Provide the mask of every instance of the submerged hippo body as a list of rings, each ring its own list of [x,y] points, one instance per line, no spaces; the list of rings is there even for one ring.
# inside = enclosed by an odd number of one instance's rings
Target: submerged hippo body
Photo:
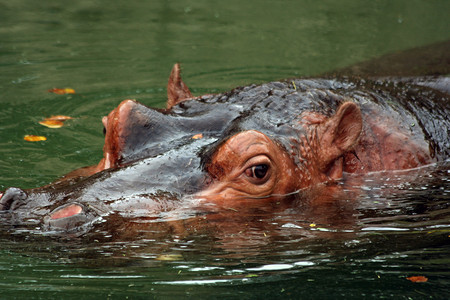
[[[342,178],[343,173],[364,173],[383,170],[408,169],[444,160],[450,157],[449,78],[380,79],[375,81],[323,79],[291,80],[237,88],[227,93],[193,97],[181,79],[176,64],[169,80],[168,90],[169,98],[167,110],[154,110],[132,100],[125,100],[103,120],[105,127],[104,157],[98,165],[78,170],[49,186],[25,191],[15,188],[6,190],[0,200],[1,217],[6,224],[39,226],[40,230],[85,232],[109,214],[118,213],[124,217],[162,218],[182,207],[192,208],[193,215],[210,210],[219,210],[224,207],[236,209],[245,205],[270,207],[272,203],[298,196],[298,191],[318,184]]]

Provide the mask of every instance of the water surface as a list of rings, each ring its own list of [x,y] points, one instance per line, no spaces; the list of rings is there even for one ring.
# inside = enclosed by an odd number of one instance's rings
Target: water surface
[[[167,78],[173,63],[181,61],[185,80],[195,95],[225,91],[236,86],[293,77],[314,76],[388,54],[450,40],[449,1],[181,1],[51,1],[0,1],[0,190],[13,186],[28,188],[43,185],[76,168],[97,163],[101,159],[103,140],[101,118],[123,100],[131,98],[150,106],[164,107]],[[60,239],[17,231],[1,234],[0,259],[0,292],[4,298],[74,298],[244,298],[398,298],[447,298],[450,286],[449,253],[449,163],[406,172],[385,173],[347,179],[336,205],[321,214],[302,207],[281,211],[278,215],[262,214],[253,216],[253,227],[220,230],[212,226],[203,231],[182,236],[175,233],[157,236],[150,229],[137,239],[116,238],[102,235]],[[43,118],[57,113],[76,117],[60,129],[48,129],[37,124]],[[76,89],[75,95],[54,95],[46,91],[55,87]],[[40,143],[23,142],[24,134],[44,135],[49,139]],[[427,283],[412,283],[405,278],[414,275],[427,276]]]

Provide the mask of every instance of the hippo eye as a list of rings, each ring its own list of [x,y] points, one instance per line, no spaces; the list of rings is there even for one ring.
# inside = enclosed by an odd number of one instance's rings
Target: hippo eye
[[[257,179],[264,179],[267,174],[269,167],[267,164],[259,164],[248,168],[245,170],[245,174],[249,177]]]

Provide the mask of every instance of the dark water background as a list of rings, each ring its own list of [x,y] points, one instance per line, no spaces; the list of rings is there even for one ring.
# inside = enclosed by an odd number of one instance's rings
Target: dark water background
[[[184,79],[195,95],[228,90],[236,86],[291,77],[313,76],[391,53],[450,40],[450,1],[113,1],[0,1],[0,190],[13,186],[28,188],[43,185],[76,168],[97,163],[102,156],[103,140],[101,118],[122,100],[132,98],[150,106],[164,107],[167,78],[173,63],[182,62]],[[87,299],[214,298],[359,299],[365,298],[446,299],[450,294],[450,189],[449,162],[406,172],[384,173],[349,179],[339,200],[352,205],[324,212],[335,217],[321,223],[303,211],[301,217],[289,211],[277,216],[257,215],[265,225],[261,228],[236,230],[231,236],[228,231],[193,234],[181,237],[173,233],[158,239],[139,238],[134,240],[57,239],[19,233],[1,235],[0,258],[0,298]],[[44,117],[58,114],[76,117],[60,129],[48,129],[36,123]],[[46,91],[55,87],[76,89],[76,95],[54,95]],[[39,143],[23,142],[24,134],[45,135],[49,140]],[[414,275],[427,276],[427,283],[412,283],[405,278]]]

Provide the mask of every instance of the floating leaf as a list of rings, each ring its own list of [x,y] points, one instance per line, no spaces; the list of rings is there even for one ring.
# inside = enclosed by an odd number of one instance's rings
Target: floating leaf
[[[44,141],[48,139],[44,136],[29,135],[25,135],[24,138],[25,141],[35,142],[38,141]]]
[[[407,277],[406,279],[411,281],[412,282],[427,282],[428,280],[428,278],[424,276],[410,276],[412,277]]]
[[[54,120],[45,119],[44,121],[41,121],[38,123],[49,128],[58,128],[62,127],[64,123],[62,121]]]
[[[74,119],[72,117],[63,115],[55,115],[57,116],[52,116],[48,118],[44,119],[46,120],[61,121],[65,121],[70,119]]]
[[[75,94],[75,90],[71,88],[62,88],[64,89],[56,88],[52,88],[54,89],[49,89],[48,92],[49,92],[61,95],[66,94]]]
[[[181,260],[183,258],[182,255],[178,254],[161,254],[156,257],[156,260],[163,261],[172,261]]]
[[[64,121],[71,119],[73,119],[72,117],[61,115],[55,115],[57,116],[52,116],[48,118],[45,118],[44,121],[40,121],[39,124],[51,128],[59,128],[63,126],[64,125]]]
[[[203,134],[201,133],[197,134],[196,133],[193,137],[192,135],[192,139],[202,139],[203,138]]]

